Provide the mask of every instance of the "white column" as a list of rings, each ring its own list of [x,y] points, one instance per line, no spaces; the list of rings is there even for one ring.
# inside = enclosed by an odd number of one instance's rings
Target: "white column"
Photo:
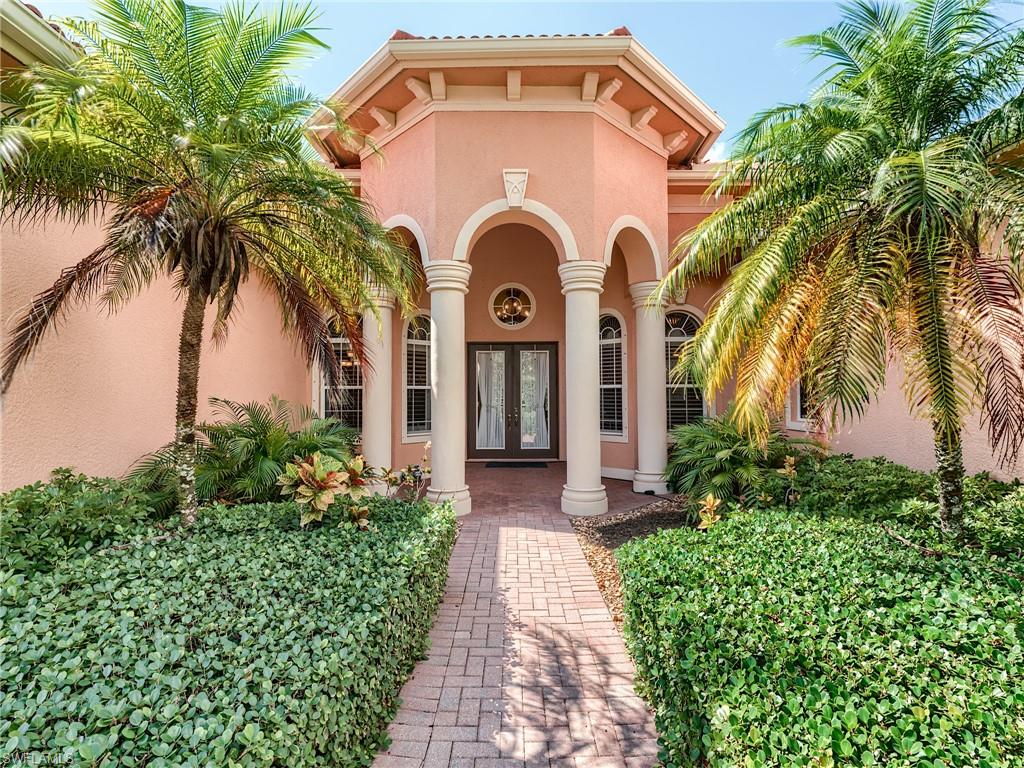
[[[379,317],[369,310],[363,313],[363,339],[371,370],[364,371],[362,450],[368,465],[377,468],[392,466],[392,351],[393,298],[387,291],[377,290],[374,294],[374,300]]]
[[[599,417],[599,300],[606,268],[604,262],[586,261],[569,261],[558,267],[565,297],[566,345],[566,440],[567,477],[561,498],[561,511],[571,515],[593,515],[605,513],[608,508],[607,497],[601,481],[601,451]]]
[[[458,516],[471,512],[470,493],[465,481],[466,443],[467,439],[466,412],[465,296],[467,292],[471,268],[468,263],[454,260],[441,260],[425,265],[428,288],[431,298],[431,380],[432,384],[431,477],[427,495],[431,501],[451,500]]]
[[[635,338],[637,425],[637,466],[634,476],[634,492],[668,493],[664,475],[667,459],[667,438],[666,415],[667,410],[664,305],[648,306],[648,299],[659,284],[656,280],[629,285],[635,312]]]

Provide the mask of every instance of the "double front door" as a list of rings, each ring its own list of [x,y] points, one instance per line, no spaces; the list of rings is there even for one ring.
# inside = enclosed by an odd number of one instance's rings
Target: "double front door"
[[[557,345],[552,343],[496,344],[473,343],[468,345],[468,456],[472,458],[517,459],[545,459],[558,457],[557,376],[558,363]]]

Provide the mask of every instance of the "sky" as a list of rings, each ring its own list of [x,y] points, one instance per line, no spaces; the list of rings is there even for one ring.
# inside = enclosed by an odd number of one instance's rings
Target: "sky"
[[[782,102],[799,101],[808,91],[822,63],[807,60],[806,52],[783,45],[786,39],[822,30],[839,19],[839,4],[834,2],[726,1],[632,3],[594,2],[549,3],[545,2],[482,2],[468,3],[349,2],[313,1],[322,11],[319,36],[331,48],[296,75],[314,92],[326,98],[398,28],[416,35],[559,34],[602,33],[623,25],[644,45],[726,121],[725,142],[756,112]],[[91,16],[89,3],[65,0],[33,0],[46,16]],[[1000,4],[996,10],[1006,19],[1024,21],[1024,0]],[[722,143],[713,150],[712,160],[725,149]]]

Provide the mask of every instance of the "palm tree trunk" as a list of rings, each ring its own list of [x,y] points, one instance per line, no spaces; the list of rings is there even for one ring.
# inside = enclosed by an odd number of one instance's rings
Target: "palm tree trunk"
[[[958,430],[955,435],[947,435],[936,422],[933,426],[935,442],[936,472],[938,483],[940,526],[944,533],[960,539],[963,534],[964,510],[964,492],[963,487],[964,469],[961,436]]]
[[[201,347],[206,305],[206,296],[204,292],[191,287],[188,292],[181,326],[179,344],[175,426],[175,447],[178,503],[183,524],[187,526],[193,524],[197,518],[198,508],[195,484],[195,431]]]

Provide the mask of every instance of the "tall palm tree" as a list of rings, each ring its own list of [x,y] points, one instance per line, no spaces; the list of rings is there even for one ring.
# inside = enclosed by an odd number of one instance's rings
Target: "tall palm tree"
[[[801,376],[809,384],[811,403],[823,425],[859,416],[884,383],[888,362],[898,356],[906,370],[906,394],[913,410],[930,421],[934,434],[942,528],[959,535],[963,512],[961,433],[966,416],[979,408],[992,445],[1004,462],[1015,458],[1024,440],[1023,327],[1020,278],[1024,247],[1024,32],[995,18],[985,0],[919,0],[910,6],[856,1],[842,9],[841,21],[823,32],[791,41],[828,63],[806,102],[781,105],[757,115],[738,137],[716,192],[736,196],[678,243],[678,261],[661,286],[663,292],[676,292],[691,281],[728,273],[727,282],[676,373],[693,375],[713,393],[735,377],[737,419],[762,436],[773,414],[780,414],[790,388]]]
[[[175,0],[96,0],[97,22],[70,20],[64,24],[83,47],[83,57],[67,71],[41,65],[4,83],[2,101],[12,104],[0,129],[0,215],[18,225],[60,219],[78,223],[97,216],[103,219],[104,241],[37,297],[14,327],[5,348],[0,385],[6,391],[17,368],[71,307],[96,297],[111,311],[121,307],[161,275],[169,275],[182,301],[175,422],[180,509],[186,524],[195,520],[195,425],[199,366],[208,306],[213,304],[212,337],[224,338],[240,287],[254,274],[277,294],[286,329],[296,335],[308,359],[323,370],[329,383],[338,380],[339,366],[330,341],[335,320],[361,356],[359,317],[375,286],[390,289],[409,311],[419,283],[418,262],[385,231],[345,179],[316,160],[303,135],[303,121],[322,104],[288,76],[288,71],[324,46],[312,33],[317,14],[309,7],[285,3],[264,14],[239,2],[214,10]]]

